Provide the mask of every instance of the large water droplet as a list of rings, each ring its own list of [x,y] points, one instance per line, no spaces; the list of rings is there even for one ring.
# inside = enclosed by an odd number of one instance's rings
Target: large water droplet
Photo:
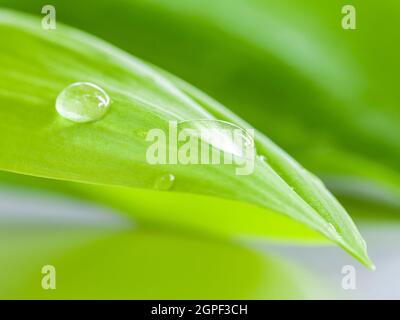
[[[66,87],[58,96],[56,102],[56,110],[61,116],[69,120],[83,123],[98,120],[106,114],[110,105],[110,99],[107,93],[101,88],[93,83],[85,82],[77,82]]]
[[[246,130],[236,125],[226,121],[210,119],[202,119],[198,120],[186,120],[178,123],[178,131],[187,130],[191,133],[190,134],[195,136],[201,140],[222,151],[239,157],[252,158],[254,157],[254,141],[253,137],[248,130]]]
[[[165,174],[157,178],[155,182],[154,188],[157,190],[163,191],[167,191],[171,189],[173,185],[175,180],[175,176],[174,175],[169,173],[170,174]]]

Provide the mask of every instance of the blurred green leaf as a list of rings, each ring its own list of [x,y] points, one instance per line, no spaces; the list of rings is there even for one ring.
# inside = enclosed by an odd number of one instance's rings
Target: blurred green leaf
[[[70,229],[22,228],[2,228],[0,235],[0,262],[2,269],[0,276],[0,298],[7,299],[242,299],[304,299],[316,294],[317,287],[313,284],[310,276],[301,270],[292,268],[285,262],[273,257],[260,256],[255,252],[239,246],[221,241],[192,237],[176,234],[155,232],[140,229],[128,232],[114,232],[89,229]],[[56,290],[44,290],[41,285],[43,276],[42,268],[47,265],[55,266],[56,273]]]
[[[235,176],[231,166],[192,166],[176,165],[150,166],[145,158],[147,145],[142,133],[157,127],[168,133],[168,120],[219,119],[235,123],[243,128],[249,128],[246,124],[223,107],[192,87],[172,76],[153,68],[106,43],[74,29],[59,24],[56,31],[48,32],[41,28],[40,20],[3,9],[0,14],[0,34],[4,35],[0,57],[0,85],[1,147],[0,169],[19,173],[64,180],[152,189],[158,179],[166,174],[172,174],[177,178],[172,191],[203,194],[252,203],[285,214],[319,231],[368,266],[373,266],[367,255],[365,243],[352,221],[345,211],[317,178],[305,170],[267,138],[259,134],[256,139],[258,152],[266,157],[267,163],[257,158],[253,175]],[[100,121],[88,124],[76,124],[63,119],[55,112],[54,102],[58,94],[69,84],[83,81],[93,82],[109,92],[113,103],[110,113]]]

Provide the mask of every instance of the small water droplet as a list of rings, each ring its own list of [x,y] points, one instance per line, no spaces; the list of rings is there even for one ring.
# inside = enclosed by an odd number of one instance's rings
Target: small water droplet
[[[110,105],[110,99],[107,93],[101,88],[93,83],[85,82],[76,82],[64,88],[58,96],[56,102],[56,110],[61,116],[69,120],[82,123],[98,120],[106,114]]]
[[[263,155],[258,155],[258,159],[262,162],[266,163],[267,162],[267,158]]]
[[[328,226],[331,232],[331,235],[335,237],[337,240],[342,241],[342,237],[339,231],[332,223],[328,223]]]
[[[362,238],[360,238],[360,241],[362,246],[366,251],[367,249],[367,245],[366,241]]]
[[[250,151],[254,151],[255,150],[253,138],[249,131],[242,128],[232,123],[226,121],[210,119],[200,119],[196,120],[186,120],[178,123],[178,130],[190,130],[191,134],[209,144],[215,148],[227,153],[240,157],[249,157],[253,158],[255,153]]]
[[[157,178],[156,182],[155,183],[154,188],[157,190],[163,191],[167,191],[171,189],[173,185],[175,180],[175,176],[174,175],[169,173],[170,174],[165,174]]]

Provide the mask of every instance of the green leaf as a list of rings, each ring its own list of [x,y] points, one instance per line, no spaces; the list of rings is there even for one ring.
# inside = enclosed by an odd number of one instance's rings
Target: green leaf
[[[258,152],[267,157],[267,163],[257,158],[253,174],[245,176],[235,175],[232,166],[196,166],[174,165],[153,166],[148,164],[145,157],[148,144],[142,134],[156,127],[168,132],[168,120],[213,119],[226,120],[247,129],[246,124],[223,107],[195,89],[176,78],[146,64],[98,39],[58,23],[57,31],[46,31],[41,28],[40,20],[2,9],[0,15],[0,35],[4,36],[0,58],[0,117],[1,149],[0,166],[3,170],[49,178],[98,184],[152,189],[157,181],[166,174],[172,174],[177,177],[172,190],[176,192],[202,194],[251,203],[285,214],[322,233],[368,266],[372,266],[366,252],[366,246],[350,217],[316,177],[305,170],[263,135],[257,134],[256,141]],[[110,96],[113,102],[110,112],[100,121],[87,124],[77,124],[62,118],[56,113],[54,105],[56,97],[69,84],[82,81],[92,82],[104,89]]]
[[[379,200],[399,214],[400,184],[400,126],[398,79],[400,46],[393,40],[400,25],[397,17],[400,11],[398,0],[387,0],[378,7],[373,0],[353,0],[357,15],[357,30],[344,30],[340,27],[342,0],[332,0],[322,7],[318,0],[287,0],[275,1],[253,0],[185,0],[117,0],[113,1],[87,0],[88,6],[83,9],[78,0],[53,0],[59,19],[103,38],[130,52],[170,71],[209,93],[269,136],[310,170],[321,175],[336,194],[369,202],[369,195],[376,190],[380,194],[386,194]],[[39,0],[0,0],[1,4],[39,15],[43,3]]]
[[[306,299],[318,294],[311,277],[303,271],[290,267],[286,262],[274,257],[262,256],[255,252],[239,245],[213,239],[145,230],[120,231],[58,228],[54,226],[50,228],[20,228],[2,228],[0,234],[0,262],[2,269],[0,276],[0,298],[11,299]],[[56,290],[44,290],[41,285],[43,277],[42,268],[47,265],[55,266],[56,275]]]

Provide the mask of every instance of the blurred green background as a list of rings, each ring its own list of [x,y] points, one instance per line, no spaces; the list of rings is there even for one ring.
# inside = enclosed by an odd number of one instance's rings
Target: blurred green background
[[[227,298],[327,298],[331,297],[380,298],[400,298],[399,268],[400,260],[398,225],[400,210],[400,96],[399,84],[400,62],[399,22],[400,4],[397,0],[374,1],[300,0],[130,0],[98,1],[55,0],[50,3],[57,9],[57,20],[95,35],[187,81],[222,103],[269,137],[308,169],[320,176],[363,230],[377,267],[376,273],[367,272],[335,248],[301,247],[273,243],[263,240],[229,241],[216,235],[206,227],[195,230],[176,227],[175,223],[163,217],[173,206],[151,204],[133,209],[138,224],[129,228],[112,212],[105,213],[106,222],[100,220],[99,206],[70,194],[57,193],[57,206],[54,202],[54,192],[47,194],[40,182],[19,180],[3,175],[4,189],[1,194],[0,297],[5,298]],[[42,276],[38,271],[43,264],[55,264],[59,271],[59,290],[43,291],[38,285]],[[2,6],[41,16],[42,0],[0,0]],[[342,265],[357,265],[359,288],[351,293],[340,288]],[[357,30],[343,30],[341,9],[346,3],[356,7]],[[157,210],[159,219],[145,219],[148,210]],[[39,220],[42,211],[59,212],[62,206],[65,214],[46,215]],[[207,200],[197,209],[200,213],[214,203]],[[67,212],[79,212],[75,220]],[[90,210],[93,217],[82,222]],[[217,205],[231,207],[236,205],[227,203]],[[27,191],[39,188],[39,192]]]

